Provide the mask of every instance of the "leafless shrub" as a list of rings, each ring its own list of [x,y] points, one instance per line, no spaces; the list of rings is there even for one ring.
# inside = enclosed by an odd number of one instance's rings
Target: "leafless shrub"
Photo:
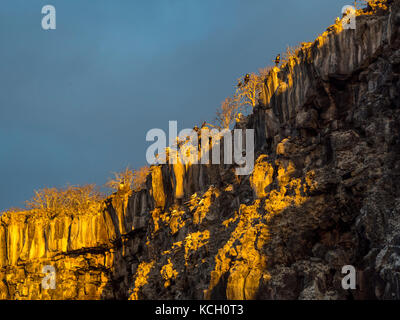
[[[221,104],[221,106],[219,110],[217,110],[217,114],[216,119],[217,124],[220,129],[228,129],[235,120],[239,112],[239,107],[238,103],[234,100],[232,98],[228,97]]]
[[[268,66],[268,67],[258,69],[259,73],[259,74],[264,81],[266,79],[273,68],[272,66]]]
[[[98,209],[103,198],[97,187],[93,184],[81,186],[68,186],[64,188],[47,188],[37,191],[32,199],[26,202],[27,209],[36,210],[40,213],[46,214],[47,216],[52,217],[62,214],[79,214],[86,213],[94,209]]]
[[[299,45],[293,46],[287,46],[285,53],[284,53],[281,61],[282,65],[288,63],[291,58],[297,56],[298,52],[302,47],[302,46],[300,43]]]
[[[378,11],[383,10],[387,10],[388,8],[387,4],[387,0],[357,0],[359,1],[355,1],[356,8],[359,9],[363,6],[365,6],[369,9],[371,9],[367,12],[370,14],[376,13]]]
[[[134,171],[133,180],[133,190],[136,192],[144,188],[145,188],[146,181],[147,177],[150,172],[150,167],[148,166],[144,166]]]
[[[118,172],[114,173],[114,177],[109,179],[107,183],[106,184],[107,187],[115,191],[129,192],[131,190],[133,179],[134,174],[132,170],[128,167],[126,169],[120,172]]]
[[[109,179],[106,186],[116,191],[124,192],[129,192],[132,190],[136,192],[144,188],[147,176],[151,170],[148,166],[144,166],[137,170],[132,170],[128,167],[123,171],[118,173],[114,173],[114,178]]]
[[[236,92],[234,96],[234,101],[238,104],[238,108],[243,108],[247,106],[255,107],[258,101],[258,96],[260,91],[262,87],[263,80],[262,76],[252,72],[249,76],[247,83],[242,79],[238,79],[242,85],[238,86]]]

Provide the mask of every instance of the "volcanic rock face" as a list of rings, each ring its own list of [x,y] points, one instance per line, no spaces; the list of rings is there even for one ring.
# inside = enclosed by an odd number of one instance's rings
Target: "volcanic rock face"
[[[265,83],[264,100],[239,127],[255,129],[256,161],[253,173],[249,176],[235,176],[234,165],[165,165],[153,167],[145,190],[130,195],[119,192],[113,195],[97,210],[85,213],[44,217],[33,212],[7,213],[0,218],[0,298],[7,299],[347,299],[400,299],[400,178],[400,1],[392,1],[390,8],[381,14],[358,16],[356,30],[342,30],[340,25],[333,26],[313,43],[306,45],[280,69],[274,67]],[[342,268],[346,265],[353,265],[357,271],[357,290],[342,289]],[[43,266],[55,267],[56,289],[45,289]]]

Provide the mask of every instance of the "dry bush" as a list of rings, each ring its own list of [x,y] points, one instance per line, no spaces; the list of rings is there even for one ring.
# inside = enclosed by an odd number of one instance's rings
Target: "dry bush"
[[[148,166],[144,166],[134,171],[133,182],[133,189],[135,192],[139,191],[144,188],[145,188],[146,182],[147,177],[150,172],[150,167]]]
[[[9,215],[26,214],[27,212],[27,210],[23,208],[16,207],[12,207],[0,212],[0,218],[4,215]]]
[[[114,178],[112,178],[107,182],[106,186],[116,191],[126,192],[130,192],[132,190],[136,192],[144,188],[147,176],[151,170],[148,166],[144,166],[137,170],[132,171],[128,166],[124,171],[118,173],[114,173]]]
[[[267,67],[265,68],[259,69],[259,74],[253,73],[249,74],[248,81],[245,81],[245,77],[238,79],[238,85],[233,98],[228,97],[221,103],[221,107],[217,110],[215,119],[218,129],[229,129],[232,124],[239,119],[243,112],[244,114],[248,106],[255,107],[259,100],[259,96],[263,86],[264,81],[268,76],[273,67]]]
[[[221,104],[221,106],[219,110],[217,110],[216,120],[217,124],[220,129],[228,129],[235,120],[239,112],[239,107],[238,103],[234,100],[232,98],[228,97]]]
[[[370,9],[369,13],[372,14],[377,12],[378,11],[383,10],[387,10],[388,8],[387,4],[387,0],[359,0],[357,1],[356,2],[357,8],[358,10],[360,6],[357,5],[357,3],[361,3],[360,4],[368,7],[368,5]]]
[[[267,67],[258,69],[259,73],[259,74],[264,81],[266,79],[273,68],[274,67],[269,66]]]
[[[24,208],[16,207],[12,207],[7,209],[3,212],[16,213],[23,212],[27,210]],[[0,214],[1,216],[1,211]]]
[[[281,62],[282,65],[287,64],[285,63],[289,62],[290,58],[297,56],[299,50],[300,50],[302,46],[300,43],[299,45],[293,46],[287,46],[286,50],[282,57]]]
[[[47,216],[52,217],[62,214],[81,214],[93,210],[93,209],[97,211],[103,198],[97,187],[93,184],[80,186],[68,186],[64,188],[47,188],[37,191],[32,199],[26,202],[27,209],[36,210],[40,213],[46,214]]]
[[[131,190],[134,174],[132,170],[128,167],[125,170],[120,172],[114,173],[114,178],[110,178],[106,184],[106,186],[110,188],[115,191],[119,190],[128,192]]]
[[[239,109],[244,108],[249,105],[252,107],[255,107],[258,101],[258,97],[260,92],[262,88],[263,80],[262,76],[254,73],[250,73],[249,81],[245,85],[242,79],[237,79],[244,84],[238,87],[234,96],[234,100],[237,105]]]

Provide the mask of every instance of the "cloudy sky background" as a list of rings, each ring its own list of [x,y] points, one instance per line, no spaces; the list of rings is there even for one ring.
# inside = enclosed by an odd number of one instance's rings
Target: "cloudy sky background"
[[[146,164],[145,152],[150,143],[145,141],[146,132],[153,128],[161,128],[167,131],[169,120],[178,120],[178,129],[189,128],[205,120],[212,121],[222,100],[233,93],[236,79],[246,73],[271,65],[276,54],[285,51],[286,46],[312,40],[334,22],[342,7],[353,2],[342,0],[201,0],[196,1],[174,0],[145,1],[127,0],[29,0],[1,0],[0,12],[0,209],[24,206],[24,201],[32,197],[33,190],[47,187],[91,183],[103,185],[111,175],[129,165],[133,168]],[[54,5],[57,11],[57,30],[44,32],[41,27],[41,8],[48,4]]]

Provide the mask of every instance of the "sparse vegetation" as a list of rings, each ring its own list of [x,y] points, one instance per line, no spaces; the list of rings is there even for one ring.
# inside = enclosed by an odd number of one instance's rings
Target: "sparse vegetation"
[[[12,207],[10,208],[9,208],[3,211],[0,211],[0,217],[4,214],[16,214],[25,213],[27,211],[26,208]]]
[[[252,73],[238,79],[237,81],[236,91],[232,98],[228,97],[221,103],[221,107],[216,111],[216,124],[221,129],[228,129],[235,121],[241,121],[242,113],[246,113],[247,109],[250,105],[253,109],[259,101],[263,88],[263,84],[273,69],[272,65],[264,68],[259,68],[258,73]],[[292,57],[296,57],[301,49],[311,45],[311,43],[302,43],[296,46],[287,46],[286,52],[282,56],[281,64],[283,65],[287,63]]]
[[[254,108],[257,104],[264,80],[265,80],[272,69],[272,67],[265,67],[267,68],[260,69],[258,74],[254,73],[248,74],[247,77],[239,78],[237,88],[233,98],[229,97],[222,101],[220,109],[217,110],[216,119],[217,126],[221,129],[227,129],[236,121],[241,118],[242,114],[246,112],[246,108],[250,106]]]
[[[105,195],[100,192],[98,187],[94,184],[79,186],[69,186],[62,188],[44,188],[34,192],[34,197],[26,202],[26,209],[14,208],[8,210],[2,213],[14,213],[25,212],[25,210],[30,210],[46,216],[51,219],[56,216],[65,214],[69,215],[84,214],[90,212],[98,212],[103,202]],[[144,188],[147,176],[151,170],[147,165],[134,171],[128,168],[119,173],[115,173],[115,177],[109,180],[106,185],[110,188],[116,190],[122,190],[122,192],[138,191]]]
[[[235,94],[234,99],[240,108],[249,105],[252,107],[256,106],[258,99],[258,95],[261,89],[262,82],[262,78],[259,74],[251,73],[246,84],[242,79],[238,79],[239,82],[243,82],[241,86],[238,86]]]
[[[368,2],[368,4],[371,8],[373,12],[375,12],[379,10],[386,10],[388,9],[387,4],[387,0],[371,0],[367,1],[365,0],[363,1]]]
[[[265,80],[266,79],[273,68],[274,67],[269,66],[268,67],[262,68],[261,68],[258,70],[259,74],[262,78],[263,79]]]
[[[301,43],[300,45],[292,46],[287,46],[285,53],[284,52],[281,62],[282,66],[283,65],[289,62],[290,58],[297,56],[298,53],[302,46]]]
[[[93,210],[98,210],[103,197],[96,186],[93,184],[80,186],[68,186],[64,188],[47,188],[37,191],[32,199],[26,202],[27,209],[35,210],[48,216],[49,217],[53,217],[60,214],[81,214]]]
[[[121,190],[122,191],[130,191],[132,186],[133,178],[134,174],[132,170],[128,167],[123,171],[114,173],[114,178],[110,178],[106,184],[107,187],[115,191]]]
[[[217,124],[220,129],[228,129],[235,120],[239,112],[239,107],[238,103],[234,100],[232,98],[228,97],[221,104],[221,106],[219,110],[217,110],[217,114],[216,119]]]
[[[133,180],[133,190],[136,192],[144,188],[145,186],[147,177],[150,172],[150,167],[148,166],[144,166],[139,169],[134,171]]]
[[[355,5],[358,14],[373,14],[381,10],[387,10],[388,8],[387,4],[387,0],[359,0],[355,1]],[[362,7],[366,7],[370,9],[367,13],[363,11]]]
[[[132,170],[128,167],[123,171],[118,173],[114,173],[114,178],[112,178],[107,182],[106,186],[114,190],[114,191],[129,192],[132,190],[136,192],[139,191],[145,187],[146,180],[147,176],[150,172],[150,168],[148,166],[144,166],[137,170]]]

